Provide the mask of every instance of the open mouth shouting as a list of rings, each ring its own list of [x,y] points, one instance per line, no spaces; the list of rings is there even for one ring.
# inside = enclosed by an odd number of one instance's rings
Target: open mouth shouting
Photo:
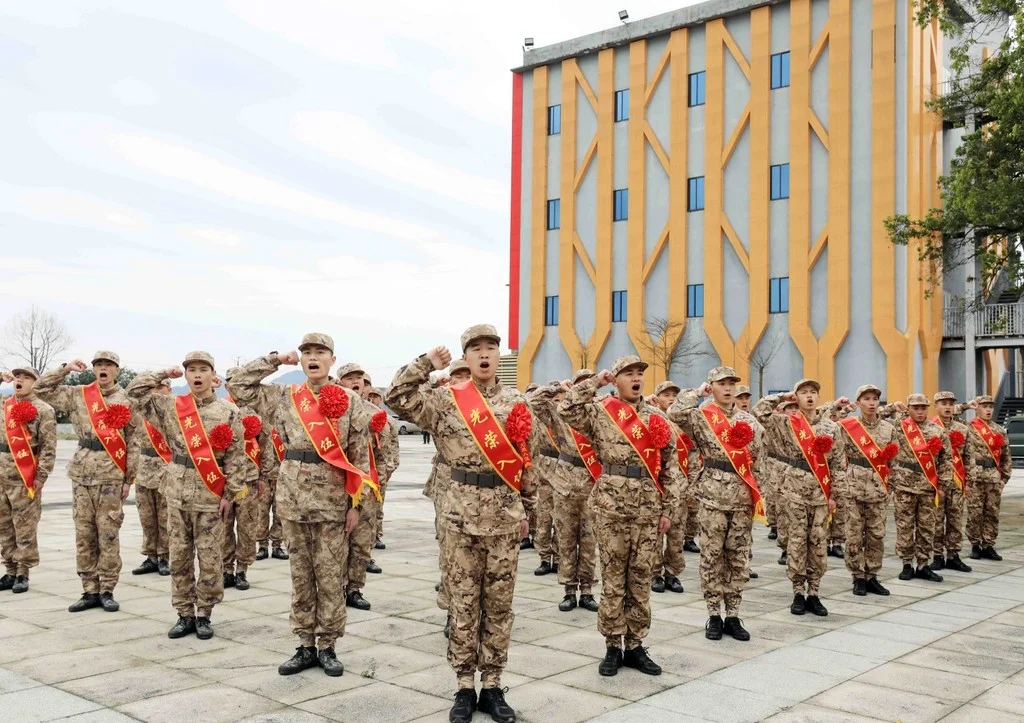
[[[640,394],[642,387],[642,382],[634,382],[631,386],[631,390],[633,394]]]
[[[99,382],[106,382],[110,380],[110,374],[106,371],[100,371],[98,375]]]
[[[23,389],[24,387],[24,383],[20,380],[15,380],[14,385],[16,393],[20,393]]]
[[[490,365],[490,361],[485,359],[480,361],[480,368],[484,370],[489,369]]]
[[[312,372],[315,371],[319,371],[321,367],[320,366],[319,362],[315,361],[310,361],[307,366],[308,370]]]

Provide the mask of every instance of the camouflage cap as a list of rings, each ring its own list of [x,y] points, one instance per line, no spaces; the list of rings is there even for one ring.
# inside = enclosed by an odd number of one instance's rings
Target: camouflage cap
[[[461,344],[463,353],[472,341],[483,339],[489,339],[500,345],[501,339],[495,327],[489,324],[479,324],[470,327],[461,335]]]
[[[207,352],[199,350],[187,353],[181,367],[186,367],[191,363],[204,363],[215,369],[214,357]]]
[[[227,370],[224,377],[224,381],[229,381],[234,375],[241,371],[241,367],[232,367]]]
[[[876,393],[881,398],[882,393],[880,388],[871,384],[866,384],[859,387],[856,392],[855,401],[857,401],[865,394],[872,392]]]
[[[312,346],[319,346],[329,349],[333,355],[335,348],[333,337],[323,333],[307,333],[303,338],[298,348],[300,352]]]
[[[746,396],[752,396],[749,386],[743,385],[738,385],[736,391],[734,395],[735,397]]]
[[[777,405],[776,409],[783,409],[789,406],[797,406],[798,404],[796,399],[787,395],[783,395],[780,399]]]
[[[347,376],[354,374],[358,374],[362,376],[366,374],[362,367],[358,363],[350,362],[339,367],[336,372],[336,375],[339,380]]]
[[[990,395],[979,395],[975,400],[979,405],[982,404],[994,405],[994,398]]]
[[[448,370],[449,375],[464,371],[469,373],[470,368],[467,362],[462,359],[458,359],[453,362],[450,366]]]
[[[657,396],[666,391],[673,390],[678,393],[680,389],[679,385],[669,380],[666,380],[656,386],[654,392],[654,396]]]
[[[95,352],[91,364],[95,365],[99,361],[109,361],[120,367],[120,359],[118,354],[112,351],[104,350]]]
[[[527,393],[531,392],[539,388],[539,385],[535,383],[528,384],[524,391]]]
[[[11,374],[14,375],[23,374],[31,377],[36,380],[40,379],[37,371],[31,367],[23,366],[11,370]]]
[[[645,370],[650,366],[636,355],[627,355],[617,359],[613,365],[611,371],[614,376],[617,376],[628,369],[635,367],[639,367],[641,372]]]
[[[946,401],[951,401],[955,402],[957,401],[955,393],[948,391],[941,391],[936,393],[933,397],[933,402]]]
[[[712,369],[708,372],[707,379],[707,383],[712,383],[731,379],[738,383],[741,379],[733,367],[725,366],[721,366]]]
[[[907,406],[930,406],[928,399],[924,394],[917,393],[908,395]]]
[[[574,384],[590,378],[596,375],[591,369],[583,368],[575,372],[573,379]]]
[[[813,379],[805,378],[799,380],[794,386],[792,391],[795,393],[801,389],[808,386],[813,387],[816,391],[820,392],[820,383]]]
[[[368,392],[368,396],[377,396],[383,399],[383,389],[375,387],[371,387]]]

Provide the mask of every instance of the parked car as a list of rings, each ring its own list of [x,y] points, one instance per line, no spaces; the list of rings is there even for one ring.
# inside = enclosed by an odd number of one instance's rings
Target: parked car
[[[1018,416],[1007,419],[1005,425],[1012,459],[1015,466],[1024,466],[1024,416]]]
[[[401,419],[396,415],[392,413],[392,419],[396,426],[400,435],[413,434],[421,433],[422,430],[416,425]]]

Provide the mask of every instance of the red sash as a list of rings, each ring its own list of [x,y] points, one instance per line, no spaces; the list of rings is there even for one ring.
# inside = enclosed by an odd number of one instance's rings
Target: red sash
[[[104,447],[113,463],[119,468],[122,474],[126,474],[127,450],[124,437],[120,430],[109,428],[100,416],[107,410],[107,405],[99,388],[98,381],[81,387],[83,398],[93,431]]]
[[[987,424],[979,418],[975,417],[972,421],[972,425],[985,443],[998,469],[1001,459],[1001,446],[996,446],[995,435]]]
[[[378,501],[382,501],[380,489],[380,483],[379,474],[376,463],[372,440],[369,446],[370,478],[367,482],[373,491],[375,496]],[[379,439],[378,444],[379,447]]]
[[[753,474],[753,467],[754,461],[748,446],[739,446],[731,441],[732,426],[724,412],[714,404],[708,404],[701,407],[700,410],[717,441],[736,473],[750,489],[754,504],[753,519],[767,523],[764,503],[757,481]]]
[[[685,475],[689,473],[689,453],[695,448],[695,444],[689,436],[673,424],[677,432],[677,436],[676,441],[679,464]]]
[[[816,435],[805,417],[801,412],[787,415],[796,441],[802,453],[804,458],[818,482],[827,501],[831,499],[831,478],[826,456],[816,451],[813,446]]]
[[[144,420],[144,425],[152,447],[163,461],[169,464],[172,459],[172,453],[160,431],[155,428],[148,420]]]
[[[545,430],[549,439],[554,450],[560,452],[560,448],[550,427],[545,425]]]
[[[664,493],[660,480],[661,463],[660,450],[654,447],[650,439],[650,431],[631,406],[614,397],[608,396],[601,403],[602,408],[619,429],[623,435],[637,453],[650,474],[653,481],[660,494]]]
[[[180,430],[187,450],[196,470],[209,490],[218,497],[223,497],[226,479],[215,458],[213,449],[199,414],[195,399],[190,392],[175,397],[175,409]]]
[[[352,499],[354,505],[358,505],[361,498],[363,484],[371,481],[370,476],[350,463],[341,447],[338,434],[333,423],[327,419],[321,411],[316,396],[307,384],[291,384],[290,393],[293,406],[314,449],[323,460],[346,473],[346,490]]]
[[[283,461],[285,453],[287,450],[280,435],[276,429],[277,428],[272,428],[271,433],[271,437],[275,452],[279,462]]]
[[[515,491],[521,492],[521,480],[525,462],[507,436],[504,429],[498,422],[487,402],[471,379],[448,387],[462,419],[481,452],[500,477]]]
[[[598,459],[589,440],[575,429],[570,427],[570,431],[577,450],[593,481],[597,480],[603,472],[603,468]]]
[[[901,421],[901,429],[922,471],[931,485],[936,489],[935,503],[937,507],[939,503],[938,491],[939,487],[939,481],[934,457],[929,450],[927,441],[915,421],[911,417],[907,417]]]
[[[858,417],[846,417],[837,422],[842,426],[853,443],[869,462],[875,472],[881,480],[886,493],[888,493],[888,485],[887,480],[890,473],[890,468],[882,462],[882,451],[872,436],[866,429]]]
[[[952,457],[952,464],[954,475],[954,481],[961,492],[963,492],[966,479],[966,471],[962,456],[957,447],[951,443]],[[938,426],[946,428],[940,417],[936,416],[931,421]]]
[[[257,438],[244,439],[244,448],[246,456],[251,460],[253,464],[259,467],[260,457],[260,446]]]
[[[4,403],[4,419],[8,446],[27,491],[28,498],[33,499],[35,495],[34,484],[38,464],[30,445],[30,434],[25,424],[21,424],[10,418],[11,410],[18,401],[14,395]]]

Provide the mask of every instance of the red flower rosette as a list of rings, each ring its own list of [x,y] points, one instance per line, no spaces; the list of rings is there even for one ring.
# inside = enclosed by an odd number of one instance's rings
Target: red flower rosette
[[[1005,443],[1005,439],[1004,435],[997,434],[993,436],[993,441],[997,449],[1001,448]]]
[[[748,422],[740,420],[733,424],[729,437],[729,441],[734,445],[740,447],[746,447],[754,440],[754,433],[753,429]]]
[[[895,443],[889,443],[881,450],[881,459],[883,463],[887,465],[894,459],[895,459],[899,452],[899,445]]]
[[[526,443],[532,430],[533,417],[525,403],[519,402],[513,406],[505,423],[505,431],[509,438],[518,449],[523,459],[525,468],[529,469],[532,465],[532,460]]]
[[[387,424],[387,414],[384,410],[380,410],[373,415],[370,422],[370,429],[374,434],[378,434],[383,431]]]
[[[244,439],[255,439],[262,431],[262,420],[256,415],[246,415],[242,421],[244,429]]]
[[[928,451],[933,455],[937,454],[941,451],[942,447],[942,442],[941,437],[936,436],[928,439],[927,446]]]
[[[345,390],[340,387],[333,385],[327,385],[322,387],[319,393],[318,400],[320,411],[329,419],[337,419],[344,415],[348,409],[349,405],[349,400],[348,395]]]
[[[121,404],[111,404],[102,414],[102,419],[108,428],[117,429],[123,429],[129,422],[131,418],[131,411],[128,406]]]
[[[950,442],[953,447],[958,449],[963,447],[966,441],[965,435],[961,432],[957,430],[954,430],[949,433]]]
[[[21,401],[13,405],[9,413],[10,419],[20,424],[26,424],[34,420],[38,415],[38,411],[34,405],[28,401]]]
[[[831,436],[820,435],[816,435],[812,443],[812,447],[815,452],[822,455],[828,454],[833,446],[834,441]]]
[[[671,430],[665,420],[660,416],[655,414],[651,414],[648,424],[651,440],[654,447],[660,450],[667,446],[671,440]]]
[[[209,437],[212,448],[216,451],[222,451],[228,448],[233,440],[233,431],[229,425],[223,423],[214,426],[209,433]]]

